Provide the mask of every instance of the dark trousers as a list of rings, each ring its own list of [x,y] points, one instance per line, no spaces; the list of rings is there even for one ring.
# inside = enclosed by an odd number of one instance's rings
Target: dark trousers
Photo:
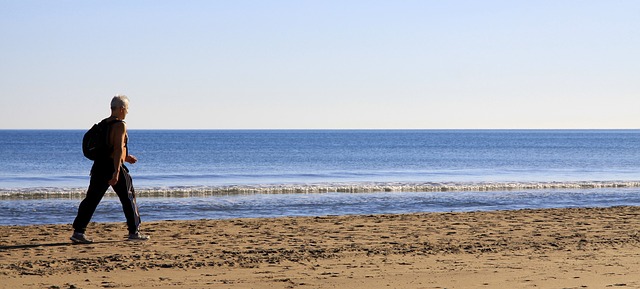
[[[85,199],[80,203],[77,215],[73,223],[74,232],[84,233],[98,205],[109,187],[108,181],[111,179],[114,172],[113,165],[113,160],[107,161],[95,161],[91,171],[91,175],[89,187],[87,191]],[[129,233],[132,234],[137,232],[141,222],[131,177],[127,168],[123,165],[120,172],[118,183],[112,187],[120,200],[126,219]]]

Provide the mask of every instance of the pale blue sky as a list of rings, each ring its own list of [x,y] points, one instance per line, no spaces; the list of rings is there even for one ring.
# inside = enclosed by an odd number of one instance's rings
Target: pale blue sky
[[[108,114],[110,97],[121,92],[131,98],[129,128],[200,128],[223,129],[250,128],[462,128],[640,128],[640,1],[511,1],[371,1],[302,1],[58,1],[0,0],[0,128],[84,129]]]

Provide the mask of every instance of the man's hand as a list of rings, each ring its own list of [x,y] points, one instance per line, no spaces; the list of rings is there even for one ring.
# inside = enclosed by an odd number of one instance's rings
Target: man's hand
[[[125,158],[125,161],[131,164],[135,164],[137,162],[137,158],[135,156],[131,155],[127,155]]]
[[[111,180],[109,180],[108,184],[112,186],[116,185],[118,182],[119,176],[119,172],[114,172],[114,173]]]
[[[116,185],[119,179],[119,171],[116,171],[108,182],[110,186]],[[125,158],[125,161],[129,163],[133,164],[137,162],[137,158],[136,157],[131,155],[127,155]]]

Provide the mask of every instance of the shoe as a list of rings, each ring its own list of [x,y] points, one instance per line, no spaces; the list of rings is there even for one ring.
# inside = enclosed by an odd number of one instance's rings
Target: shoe
[[[84,233],[82,233],[74,232],[70,239],[74,244],[89,244],[93,243],[93,240],[89,239],[87,239]]]
[[[128,240],[131,241],[146,241],[150,239],[150,236],[141,234],[142,233],[137,232],[133,234],[129,234]]]

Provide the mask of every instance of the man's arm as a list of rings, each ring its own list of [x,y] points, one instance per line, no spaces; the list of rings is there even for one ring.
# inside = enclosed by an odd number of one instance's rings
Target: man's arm
[[[109,180],[109,185],[115,185],[118,181],[120,171],[121,167],[125,160],[126,155],[125,148],[125,143],[126,127],[124,122],[117,122],[112,124],[111,131],[111,141],[114,149],[113,152],[114,169],[114,173],[110,181]]]

